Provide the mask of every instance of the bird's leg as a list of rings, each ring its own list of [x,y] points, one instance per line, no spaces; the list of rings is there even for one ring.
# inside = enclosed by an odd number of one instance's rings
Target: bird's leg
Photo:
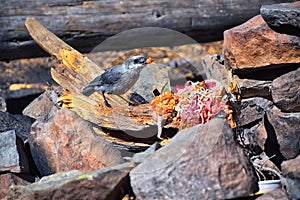
[[[112,107],[108,102],[105,96],[104,91],[102,91],[102,95],[104,100],[104,104],[108,107],[111,108]]]

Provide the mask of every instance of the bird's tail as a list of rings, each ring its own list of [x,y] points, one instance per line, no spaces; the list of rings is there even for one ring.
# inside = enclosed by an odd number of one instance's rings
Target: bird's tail
[[[84,88],[81,93],[86,96],[89,96],[95,92],[94,88],[90,86],[88,86]]]

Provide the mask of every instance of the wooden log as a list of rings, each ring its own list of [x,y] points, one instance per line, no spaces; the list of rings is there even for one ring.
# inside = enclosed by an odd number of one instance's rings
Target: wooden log
[[[56,67],[51,69],[52,78],[61,86],[66,90],[63,97],[61,99],[65,105],[76,112],[82,117],[98,126],[126,131],[140,131],[147,128],[155,123],[152,117],[152,113],[148,104],[141,105],[135,107],[131,106],[127,106],[127,102],[121,98],[114,95],[108,95],[108,99],[113,107],[113,109],[104,105],[102,96],[98,92],[89,97],[84,96],[79,92],[98,74],[103,70],[86,57],[81,54],[70,46],[65,43],[55,35],[48,30],[33,18],[27,18],[25,24],[32,37],[37,43],[42,48],[52,56],[56,57],[62,64]]]
[[[50,30],[61,38],[66,42],[81,52],[89,52],[98,44],[108,37],[129,29],[143,27],[162,27],[182,32],[190,36],[199,42],[204,42],[222,39],[223,31],[239,24],[260,13],[259,9],[262,4],[271,4],[283,2],[280,0],[268,0],[264,1],[256,0],[227,0],[223,1],[215,0],[203,1],[199,0],[169,1],[165,0],[145,1],[140,0],[136,1],[104,0],[87,1],[79,0],[65,0],[53,2],[44,0],[28,1],[7,0],[1,3],[0,14],[0,60],[10,61],[14,59],[47,56],[36,44],[30,37],[24,26],[25,18],[28,16],[34,17]],[[162,36],[163,40],[153,41],[147,46],[170,46],[170,41],[176,45],[184,44],[192,40],[178,40],[171,38]],[[135,35],[131,35],[131,46],[121,44],[117,47],[112,48],[108,46],[104,50],[117,50],[114,48],[128,48],[141,47],[141,41],[134,41]],[[292,2],[294,0],[285,0],[284,2]]]

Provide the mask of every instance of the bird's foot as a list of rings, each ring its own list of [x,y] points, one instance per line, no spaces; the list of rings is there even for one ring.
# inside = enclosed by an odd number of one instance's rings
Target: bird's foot
[[[109,108],[113,108],[112,107],[108,102],[107,100],[104,100],[104,104]]]

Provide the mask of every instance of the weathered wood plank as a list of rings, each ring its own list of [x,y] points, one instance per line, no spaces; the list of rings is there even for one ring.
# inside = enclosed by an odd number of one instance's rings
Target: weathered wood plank
[[[95,92],[91,97],[87,97],[81,94],[80,92],[84,86],[88,84],[102,69],[90,60],[68,45],[44,27],[33,18],[27,18],[25,24],[33,39],[47,52],[58,59],[62,63],[61,65],[51,69],[52,76],[55,81],[65,89],[69,91],[62,96],[62,101],[68,102],[68,106],[82,117],[87,120],[92,122],[98,126],[126,131],[139,131],[150,127],[148,126],[155,123],[153,120],[149,105],[146,104],[134,107],[132,106],[127,106],[127,102],[123,100],[123,99],[113,95],[108,95],[108,99],[113,107],[113,109],[105,106],[101,95]]]
[[[199,0],[171,1],[164,0],[144,1],[97,0],[93,1],[73,0],[65,0],[52,2],[47,0],[28,1],[8,0],[1,3],[0,14],[0,60],[7,60],[43,56],[47,55],[42,51],[30,37],[24,25],[25,19],[28,16],[34,17],[50,30],[72,46],[82,52],[89,52],[102,41],[108,37],[129,29],[143,27],[163,27],[179,31],[188,35],[200,42],[204,42],[208,41],[221,39],[224,30],[239,24],[259,13],[259,9],[262,4],[272,4],[282,2],[282,0],[268,0],[264,1],[256,0],[215,0],[203,1]],[[152,46],[158,45],[163,46],[171,45],[168,40],[165,44],[152,44]],[[131,41],[135,47],[140,47],[138,41]],[[179,45],[187,41],[177,41],[175,45]],[[285,0],[284,2],[293,2],[293,0]],[[107,50],[117,50],[115,49],[104,49]]]

